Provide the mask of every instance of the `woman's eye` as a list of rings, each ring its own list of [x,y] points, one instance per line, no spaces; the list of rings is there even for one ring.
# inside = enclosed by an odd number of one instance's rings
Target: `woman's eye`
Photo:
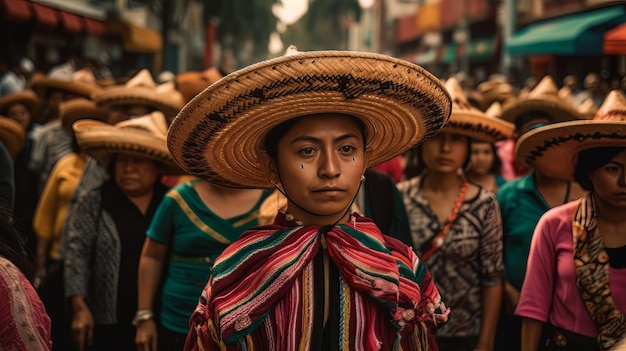
[[[340,149],[341,152],[348,153],[352,152],[356,150],[357,149],[352,146],[347,145],[343,146]]]
[[[608,166],[610,167],[606,167],[606,170],[610,173],[615,173],[619,172],[619,168],[614,166]]]
[[[304,155],[310,155],[314,153],[314,148],[308,147],[300,150],[300,153]]]

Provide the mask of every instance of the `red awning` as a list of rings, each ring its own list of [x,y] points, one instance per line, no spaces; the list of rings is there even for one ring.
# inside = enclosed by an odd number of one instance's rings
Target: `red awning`
[[[61,19],[63,23],[65,29],[72,32],[79,33],[83,30],[83,22],[82,17],[74,14],[63,11],[60,11]]]
[[[607,31],[604,36],[603,49],[603,53],[613,55],[626,55],[626,23],[624,23],[611,30]]]
[[[27,21],[31,19],[32,15],[30,8],[27,1],[21,0],[2,0],[2,7],[4,11],[2,11],[7,18],[19,21]]]
[[[32,1],[33,8],[36,16],[39,22],[46,25],[54,27],[58,25],[59,21],[59,15],[58,11],[49,7],[33,2]]]
[[[83,18],[85,24],[85,28],[87,32],[87,33],[98,36],[98,35],[102,35],[104,32],[104,25],[102,21],[87,17]]]

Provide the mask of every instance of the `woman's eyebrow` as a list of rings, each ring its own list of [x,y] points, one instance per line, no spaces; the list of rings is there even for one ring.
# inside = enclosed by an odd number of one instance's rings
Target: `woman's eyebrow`
[[[316,137],[307,135],[303,135],[295,138],[291,141],[291,144],[301,141],[307,141],[317,143],[321,143],[321,139]],[[354,133],[347,133],[345,134],[340,136],[334,139],[334,142],[342,141],[346,139],[354,138],[358,139],[358,135]]]

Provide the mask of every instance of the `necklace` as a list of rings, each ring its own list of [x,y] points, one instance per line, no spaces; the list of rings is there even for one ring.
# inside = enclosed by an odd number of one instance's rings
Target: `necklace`
[[[442,246],[444,240],[446,235],[457,218],[460,208],[462,205],[467,191],[468,183],[466,179],[463,179],[455,204],[451,213],[446,223],[439,233],[432,239],[430,240],[429,245],[430,246],[421,257],[422,260],[425,261]]]

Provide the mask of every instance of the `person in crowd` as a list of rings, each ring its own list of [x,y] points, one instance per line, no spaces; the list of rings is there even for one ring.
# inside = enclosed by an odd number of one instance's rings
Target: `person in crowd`
[[[12,62],[2,62],[2,67],[0,67],[0,97],[6,95],[16,93],[25,90],[27,87],[27,80],[26,75],[27,73],[23,71],[21,65],[14,61]]]
[[[54,166],[47,180],[34,213],[33,224],[33,229],[37,237],[36,266],[33,284],[38,291],[46,307],[53,324],[53,334],[55,338],[55,349],[64,349],[70,347],[70,316],[66,307],[63,289],[63,265],[59,257],[59,245],[69,203],[75,188],[82,174],[85,164],[86,155],[80,151],[71,126],[75,121],[86,117],[101,120],[105,118],[105,111],[98,109],[92,101],[85,99],[80,98],[60,103],[59,112],[63,127],[72,138],[72,153],[62,157]]]
[[[162,174],[179,170],[173,162],[167,149],[165,137],[167,130],[166,120],[161,112],[154,113],[119,123],[114,126],[95,120],[84,120],[74,123],[74,130],[80,149],[107,166],[109,177],[101,186],[80,199],[76,205],[77,211],[67,217],[66,224],[67,245],[64,257],[64,273],[65,295],[70,303],[72,315],[71,329],[73,343],[80,350],[85,350],[88,344],[95,350],[129,350],[135,348],[135,327],[131,324],[137,307],[137,286],[139,259],[146,231],[160,202],[168,189],[158,181]]]
[[[14,174],[14,159],[21,149],[25,139],[25,132],[19,123],[9,118],[0,115],[0,196],[5,202],[13,214],[14,210],[14,203],[16,196],[16,190]]]
[[[503,305],[498,331],[497,348],[503,350],[519,350],[520,326],[521,320],[512,313],[518,303],[520,290],[524,279],[532,235],[539,218],[551,208],[579,198],[586,193],[575,181],[556,179],[540,172],[531,170],[528,174],[508,182],[501,187],[497,194],[503,221],[504,260],[506,276]],[[557,90],[552,79],[548,76],[538,84],[536,88],[527,98],[518,100],[516,103],[503,108],[502,118],[514,122],[516,126],[514,138],[516,142],[516,150],[519,149],[519,137],[532,130],[545,125],[580,119],[581,115],[569,105],[556,97]],[[516,153],[515,160],[519,159]]]
[[[626,224],[626,104],[626,98],[622,92],[614,90],[607,98],[593,121],[575,121],[545,126],[520,137],[520,157],[534,169],[553,178],[568,180],[574,179],[589,193],[580,199],[551,209],[541,217],[533,235],[526,274],[515,314],[523,318],[521,326],[521,347],[523,351],[537,350],[541,339],[542,329],[548,329],[550,340],[548,348],[552,350],[626,350],[626,236],[623,229]]]
[[[237,188],[275,188],[287,198],[287,210],[278,215],[274,224],[247,231],[215,260],[209,281],[191,318],[185,350],[231,350],[259,348],[275,350],[311,349],[318,350],[335,348],[357,350],[384,349],[437,350],[433,334],[437,321],[444,322],[450,312],[443,304],[427,270],[411,249],[398,240],[383,235],[372,221],[350,210],[367,168],[391,158],[437,133],[450,114],[450,98],[436,78],[418,66],[399,59],[377,54],[339,51],[298,52],[292,45],[285,56],[259,63],[232,73],[203,91],[185,106],[171,125],[168,136],[168,145],[175,160],[186,171],[210,182]],[[380,130],[397,131],[394,138],[387,138]]]
[[[468,103],[457,80],[451,77],[446,83],[446,87],[452,98],[453,104],[451,117],[440,133],[415,150],[419,161],[418,176],[398,184],[409,220],[413,247],[432,273],[438,289],[454,312],[449,322],[436,332],[440,350],[492,350],[493,346],[502,290],[503,269],[502,254],[502,229],[498,205],[493,193],[468,181],[462,170],[467,168],[471,158],[471,144],[474,140],[493,142],[510,136],[513,126],[505,121],[489,117]]]
[[[28,351],[47,351],[51,349],[52,343],[50,336],[51,322],[46,313],[46,309],[26,276],[31,267],[26,249],[24,237],[19,234],[13,225],[11,208],[6,201],[0,198],[0,297],[0,349],[5,350]]]
[[[37,185],[39,174],[30,169],[30,163],[32,152],[34,145],[34,139],[33,135],[36,125],[33,121],[33,117],[36,116],[40,103],[39,97],[31,90],[25,90],[20,92],[6,95],[0,98],[0,114],[9,118],[15,121],[21,125],[22,129],[26,132],[26,136],[18,153],[13,156],[14,163],[13,168],[14,183],[16,196],[14,206],[14,214],[15,224],[19,231],[28,234],[27,244],[29,251],[34,252],[36,248],[35,237],[30,225],[33,212],[37,202],[38,196]]]
[[[258,218],[260,206],[270,193],[266,190],[256,189],[234,189],[225,187],[202,180],[195,179],[179,185],[168,193],[157,210],[147,233],[139,265],[139,293],[137,319],[137,340],[139,350],[161,350],[182,350],[189,327],[189,319],[197,304],[198,298],[210,276],[212,264],[227,246],[239,238],[242,232],[259,225]],[[158,315],[154,315],[155,306],[161,307]]]
[[[581,92],[579,101],[582,102],[590,97],[593,101],[596,107],[600,107],[605,97],[606,91],[602,87],[602,82],[601,78],[599,74],[594,72],[589,72],[585,77],[584,81],[584,85],[585,91]]]
[[[495,194],[502,185],[506,182],[500,174],[502,163],[497,153],[496,142],[484,142],[473,140],[471,144],[471,153],[470,164],[467,170],[466,176],[468,180],[494,193]],[[493,118],[499,118],[501,114],[501,107],[500,103],[496,101],[485,111],[486,115]]]

